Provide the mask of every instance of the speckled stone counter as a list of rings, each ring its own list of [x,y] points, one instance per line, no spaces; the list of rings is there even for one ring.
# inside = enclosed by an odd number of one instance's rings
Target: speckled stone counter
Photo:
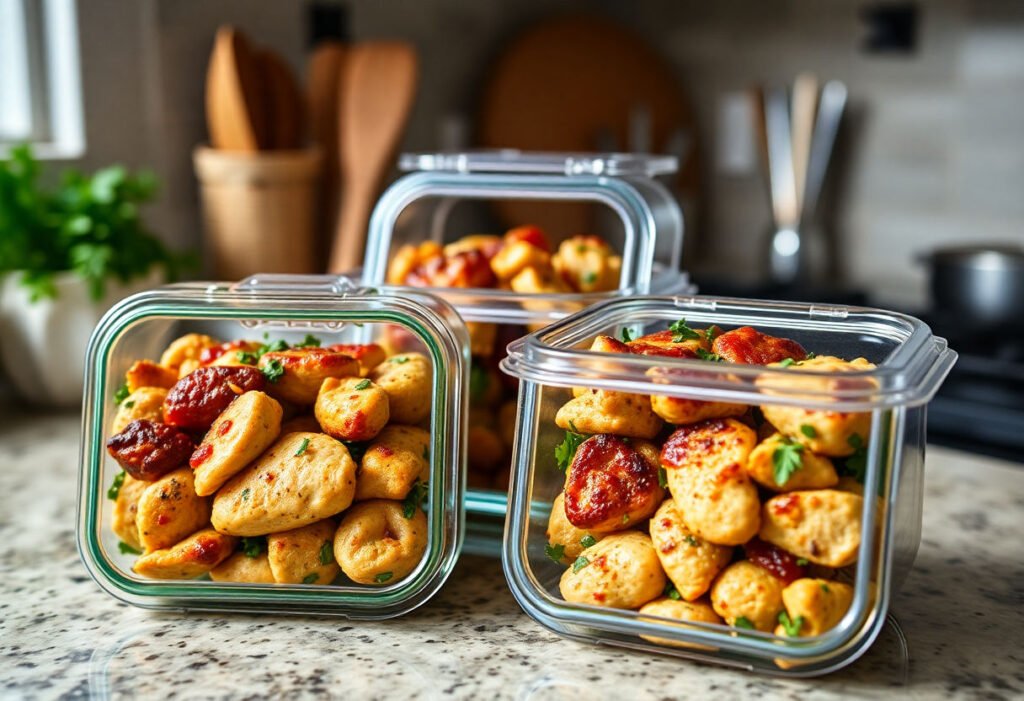
[[[154,613],[119,603],[100,590],[79,562],[74,535],[79,418],[73,415],[51,416],[8,408],[0,412],[0,695],[12,698],[272,698],[423,699],[445,698],[574,699],[723,699],[769,697],[806,700],[837,698],[1008,698],[1024,696],[1024,468],[939,449],[929,451],[923,543],[915,567],[892,606],[899,628],[889,625],[872,650],[852,667],[825,678],[803,681],[783,680],[560,639],[525,616],[506,589],[499,562],[466,556],[439,597],[406,618],[380,623],[353,623],[338,619]]]

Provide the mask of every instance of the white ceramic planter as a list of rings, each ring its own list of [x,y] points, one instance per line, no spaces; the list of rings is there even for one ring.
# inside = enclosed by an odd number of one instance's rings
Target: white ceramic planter
[[[105,298],[96,302],[91,299],[87,284],[73,273],[60,273],[55,276],[57,298],[30,302],[29,293],[19,282],[20,273],[12,273],[0,277],[0,353],[5,373],[20,395],[33,404],[55,407],[72,407],[81,404],[85,353],[92,330],[102,316],[111,306],[124,297],[160,284],[160,274],[154,272],[127,285],[108,280]]]

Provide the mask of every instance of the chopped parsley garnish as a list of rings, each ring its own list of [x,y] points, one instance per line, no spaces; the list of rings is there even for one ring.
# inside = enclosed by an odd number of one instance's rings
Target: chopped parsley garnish
[[[544,549],[546,557],[557,563],[561,562],[564,556],[565,545],[560,544],[547,544]]]
[[[672,342],[678,343],[689,340],[700,340],[701,334],[687,325],[685,318],[682,318],[669,326],[669,330],[673,332]]]
[[[579,446],[585,441],[587,437],[574,431],[566,431],[564,440],[555,448],[555,458],[559,470],[565,472],[570,465]],[[570,422],[570,426],[575,430],[575,425]]]
[[[697,547],[700,545],[700,541],[694,536],[690,534],[688,534],[683,538],[687,544],[692,547]]]
[[[631,332],[628,328],[623,328],[621,332],[621,338],[622,342],[627,343],[631,342],[633,339]]]
[[[294,456],[298,457],[304,454],[309,444],[310,440],[307,436],[307,438],[303,438],[301,443],[299,447],[295,453],[294,452]]]
[[[422,455],[423,459],[429,461],[430,457],[429,448],[428,446],[425,446],[423,450]]]
[[[269,382],[275,383],[284,375],[284,368],[280,360],[275,358],[270,360],[261,370],[261,371]]]
[[[800,428],[801,433],[808,438],[812,439],[817,437],[818,435],[817,431],[814,426],[806,424],[802,424]]]
[[[585,273],[582,277],[582,283],[589,285],[595,283],[597,279],[597,274],[592,271]]]
[[[806,353],[805,360],[809,360],[813,359],[817,357],[816,353],[812,352]]]
[[[827,594],[831,592],[827,584],[821,582],[820,587],[823,592]]]
[[[427,497],[428,491],[428,487],[426,483],[416,481],[406,496],[403,501],[403,514],[407,519],[411,519],[415,514],[417,509]]]
[[[782,625],[787,636],[791,637],[795,637],[799,636],[800,630],[804,621],[804,616],[797,616],[793,619],[791,619],[786,611],[784,611],[779,613],[778,618],[779,623]]]
[[[581,554],[574,562],[571,570],[575,573],[582,569],[590,564],[590,560]]]
[[[718,354],[710,352],[698,347],[696,350],[696,353],[699,359],[710,362],[722,362],[723,358]]]
[[[667,474],[665,468],[659,467],[658,472],[658,478],[659,486],[665,489],[668,485]]]
[[[355,385],[354,389],[357,391],[361,391],[366,389],[370,387],[371,383],[370,379],[364,379]]]
[[[598,542],[594,536],[587,534],[582,537],[580,541],[580,545],[585,549],[590,548]]]
[[[754,630],[755,628],[754,624],[745,616],[739,616],[733,623],[734,627],[743,629]]]
[[[250,492],[250,488],[246,488],[242,490],[241,495],[240,495],[242,500],[248,500]]]
[[[409,362],[409,358],[401,356],[395,356],[388,359],[388,362],[396,364],[404,364]]]
[[[120,386],[116,391],[113,398],[115,404],[119,405],[129,396],[130,392],[126,383]]]
[[[294,345],[294,348],[306,348],[321,347],[321,341],[319,338],[315,337],[308,333],[303,340],[299,343]]]
[[[126,477],[126,472],[122,471],[114,477],[111,487],[108,489],[107,494],[108,499],[117,501],[117,499]]]
[[[806,566],[809,564],[809,560],[805,558],[798,558],[795,563],[799,566]]]
[[[857,482],[863,484],[866,476],[867,460],[867,450],[864,442],[860,435],[856,434],[852,434],[847,441],[850,446],[854,449],[854,453],[846,459],[844,471],[851,475]]]
[[[248,365],[255,365],[258,360],[256,353],[244,351],[236,351],[236,357],[239,362]]]
[[[281,352],[289,349],[289,344],[281,339],[265,344],[259,347],[256,352],[258,357],[270,352]]]
[[[315,582],[319,579],[319,574],[314,572],[307,575],[303,578],[302,583],[305,584],[311,584]]]
[[[777,485],[783,486],[795,472],[803,467],[802,459],[803,445],[792,440],[787,437],[783,437],[772,455],[773,469],[773,477]]]
[[[621,521],[623,524],[627,524],[630,520],[630,517],[628,513],[624,514],[623,515]]]
[[[789,367],[793,365],[796,361],[792,358],[787,358],[779,362],[780,367]]]
[[[668,598],[674,600],[680,600],[681,596],[680,594],[672,582],[669,582],[666,586],[663,595]]]
[[[125,401],[123,404],[124,407],[130,409],[134,408],[135,404],[135,403],[134,399],[130,401]]]
[[[142,551],[120,540],[118,544],[118,549],[121,554],[129,554],[138,555],[142,554]]]
[[[472,401],[480,401],[486,393],[490,385],[491,379],[486,369],[474,361],[471,365],[470,374],[470,397]]]
[[[369,446],[369,442],[345,441],[341,441],[349,452],[351,458],[357,465],[361,464],[362,459],[366,452]]]
[[[241,541],[241,551],[246,557],[253,558],[257,557],[266,550],[267,544],[265,537],[243,537]]]
[[[712,325],[704,330],[704,334],[706,339],[708,343],[712,343],[717,336],[721,334],[721,329],[715,325]]]
[[[329,541],[325,541],[320,550],[319,557],[320,564],[325,566],[331,563],[334,559],[333,554],[332,543]]]
[[[377,583],[385,583],[394,577],[392,572],[388,571],[379,574],[374,577],[374,581]]]

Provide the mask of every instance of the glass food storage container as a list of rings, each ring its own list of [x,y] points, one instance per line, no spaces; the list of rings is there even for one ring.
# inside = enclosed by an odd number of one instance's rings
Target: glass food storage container
[[[603,302],[511,344],[501,368],[520,380],[519,415],[502,566],[521,607],[542,624],[565,636],[777,674],[807,676],[827,673],[852,662],[870,646],[884,624],[891,596],[911,567],[921,538],[926,407],[957,357],[921,320],[880,310],[719,298],[649,296]],[[778,339],[759,337],[744,326]]]
[[[642,293],[677,294],[691,291],[686,275],[679,270],[684,221],[676,200],[656,178],[676,171],[676,157],[639,154],[537,153],[509,150],[460,153],[423,153],[402,155],[399,166],[410,173],[397,180],[382,196],[372,213],[363,271],[363,284],[404,283],[430,287],[454,306],[469,326],[473,351],[469,448],[469,480],[466,507],[470,522],[469,552],[497,555],[507,500],[506,493],[514,418],[515,384],[496,369],[508,341],[603,299]],[[539,254],[520,240],[539,235],[536,227],[522,226],[500,237],[464,236],[494,224],[460,219],[460,205],[520,206],[540,202],[556,206],[590,203],[605,217],[594,223],[604,232],[601,241],[569,236],[556,247],[540,232],[546,252]],[[432,268],[413,253],[425,247],[437,264]],[[539,257],[516,258],[511,252],[514,245]],[[602,289],[584,289],[590,274]],[[551,262],[558,270],[532,274]],[[487,252],[471,259],[467,247]],[[574,250],[586,251],[574,258]]]
[[[464,324],[449,304],[419,291],[363,287],[344,277],[263,275],[235,283],[194,283],[171,285],[133,296],[113,308],[96,327],[87,355],[77,537],[81,555],[92,577],[115,598],[146,608],[331,614],[356,619],[381,619],[402,615],[428,600],[444,584],[460,552],[464,524],[462,455],[464,450],[468,371],[468,341]],[[116,429],[122,437],[134,431],[168,431],[185,444],[183,458],[175,443],[154,438],[173,471],[151,483],[123,476],[121,457],[116,461],[105,447]],[[420,355],[386,356],[382,349],[364,345],[399,330]],[[401,483],[371,482],[368,474],[382,475],[382,465]],[[362,560],[366,546],[382,543],[379,559]],[[187,378],[209,375],[220,379],[184,387]],[[329,402],[329,388],[353,394]],[[158,427],[140,420],[124,429],[127,419],[150,418]],[[160,511],[159,499],[177,507]]]

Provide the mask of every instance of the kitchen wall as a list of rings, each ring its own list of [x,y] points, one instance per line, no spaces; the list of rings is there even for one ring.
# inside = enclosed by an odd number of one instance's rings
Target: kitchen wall
[[[756,81],[786,81],[805,68],[848,83],[851,101],[833,190],[828,195],[828,218],[839,241],[839,266],[847,283],[879,290],[882,298],[911,304],[924,298],[924,272],[914,265],[914,255],[938,245],[960,241],[1024,240],[1024,23],[1024,2],[934,0],[919,4],[918,48],[910,55],[863,52],[865,2],[798,0],[756,3],[727,0],[715,3],[666,0],[607,2],[394,0],[347,3],[353,38],[400,37],[413,41],[422,53],[422,84],[405,148],[436,149],[453,115],[472,124],[477,92],[490,61],[517,30],[555,12],[586,10],[610,16],[637,30],[671,62],[697,111],[703,195],[690,223],[687,266],[753,277],[761,267],[762,242],[769,215],[765,187],[758,172],[723,172],[715,160],[718,120],[724,101]],[[195,187],[191,177],[190,149],[203,138],[202,81],[213,30],[220,21],[234,21],[259,41],[274,45],[299,67],[305,35],[302,3],[180,0],[145,0],[139,3],[98,0],[82,13],[87,119],[115,117],[101,128],[89,128],[90,162],[117,159],[152,163],[167,182],[166,197],[154,220],[171,239],[198,242]],[[120,110],[144,114],[134,131]],[[97,65],[114,72],[117,82],[96,75]]]

